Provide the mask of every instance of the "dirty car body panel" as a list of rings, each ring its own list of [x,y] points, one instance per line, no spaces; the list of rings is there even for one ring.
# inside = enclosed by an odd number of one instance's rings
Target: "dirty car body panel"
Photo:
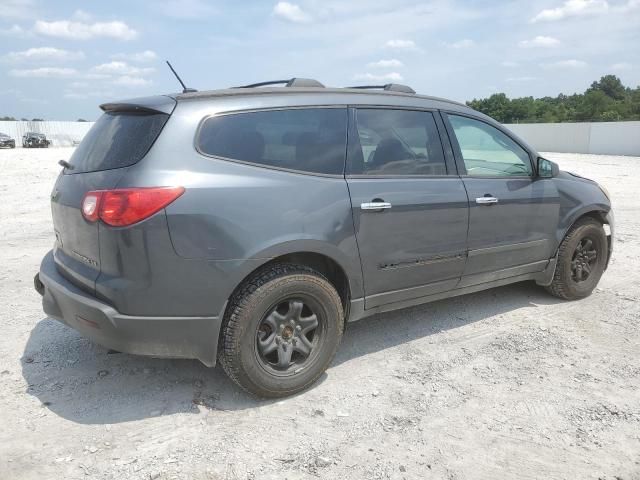
[[[409,94],[343,89],[297,88],[254,88],[168,95],[115,102],[103,106],[108,121],[130,122],[137,127],[162,115],[162,125],[155,125],[151,139],[142,130],[132,139],[122,129],[109,140],[99,128],[85,139],[70,162],[76,170],[63,169],[55,183],[51,201],[56,244],[44,258],[34,284],[43,295],[44,312],[105,346],[119,351],[163,357],[196,358],[210,366],[216,363],[220,327],[230,298],[248,276],[272,260],[293,255],[312,255],[332,261],[347,279],[345,308],[351,321],[374,314],[520,280],[550,281],[559,244],[576,219],[592,211],[613,227],[610,202],[597,184],[562,173],[553,179],[536,176],[537,151],[489,118],[455,102]],[[344,168],[328,174],[275,165],[264,165],[210,154],[200,148],[199,136],[208,118],[257,112],[322,109],[344,118],[345,132],[336,129],[332,142],[344,145]],[[374,178],[349,174],[347,156],[356,108],[373,108],[427,112],[435,118],[437,140],[446,168],[437,176],[380,175]],[[505,179],[474,178],[462,170],[458,150],[445,116],[450,113],[470,116],[498,128],[520,145],[532,159],[530,176]],[[115,226],[83,218],[83,200],[87,192],[165,187],[180,186],[185,192],[166,206],[131,226]],[[112,152],[114,142],[149,143],[132,157],[83,168],[90,156]],[[302,133],[282,141],[288,153],[313,152],[317,145],[304,145]],[[477,206],[475,198],[487,194],[502,197],[498,207]],[[366,211],[361,206],[381,198],[392,206],[385,211]]]

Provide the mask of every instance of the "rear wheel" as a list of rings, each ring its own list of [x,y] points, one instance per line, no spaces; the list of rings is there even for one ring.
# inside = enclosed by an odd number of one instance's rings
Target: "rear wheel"
[[[607,239],[602,224],[591,218],[586,218],[577,222],[571,229],[559,247],[558,259],[552,284],[545,288],[553,295],[568,300],[583,298],[591,294],[601,277],[605,269],[608,251]]]
[[[241,387],[252,394],[267,397],[281,397],[296,393],[306,388],[316,381],[326,369],[334,356],[343,332],[343,310],[341,300],[332,284],[319,273],[307,267],[288,264],[279,264],[264,269],[249,280],[234,297],[225,317],[219,349],[220,361],[227,374]]]

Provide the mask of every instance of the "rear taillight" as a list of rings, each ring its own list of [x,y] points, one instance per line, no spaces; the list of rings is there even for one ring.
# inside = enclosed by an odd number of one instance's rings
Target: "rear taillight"
[[[87,193],[84,197],[82,204],[82,213],[85,219],[91,222],[97,221],[99,217],[99,206],[101,197],[103,193],[102,191],[92,191]]]
[[[144,220],[168,205],[184,193],[185,189],[181,187],[153,187],[151,188],[134,188],[94,191],[87,192],[82,203],[82,214],[87,221],[94,222],[101,219],[105,224],[113,226],[128,226]]]

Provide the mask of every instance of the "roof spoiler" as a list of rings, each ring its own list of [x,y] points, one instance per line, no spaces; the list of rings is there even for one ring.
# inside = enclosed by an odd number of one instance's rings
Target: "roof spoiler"
[[[105,112],[123,112],[146,113],[160,113],[171,114],[175,108],[176,100],[170,96],[160,95],[161,96],[144,97],[121,101],[111,102],[100,105],[100,108]]]

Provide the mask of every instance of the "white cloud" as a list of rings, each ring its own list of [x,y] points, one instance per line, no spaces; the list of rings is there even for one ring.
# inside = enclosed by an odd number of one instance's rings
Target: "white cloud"
[[[396,72],[391,72],[386,74],[370,74],[372,73],[356,74],[353,78],[355,80],[378,81],[390,81],[394,82],[398,81],[402,81],[403,79],[402,75]]]
[[[393,39],[386,42],[385,46],[389,48],[400,49],[415,49],[416,45],[414,41],[410,40],[398,39]]]
[[[116,95],[112,91],[108,90],[93,90],[77,91],[67,89],[63,95],[65,99],[84,100],[91,98],[112,98]]]
[[[519,47],[524,48],[534,48],[538,47],[545,48],[552,48],[558,46],[561,42],[557,39],[552,37],[546,36],[537,36],[530,40],[523,40],[518,43]]]
[[[150,50],[146,50],[141,52],[127,53],[120,53],[112,55],[111,58],[143,63],[144,62],[150,62],[155,61],[158,57],[154,51]]]
[[[468,39],[463,39],[456,42],[450,43],[445,43],[446,46],[452,48],[456,49],[460,49],[469,48],[475,45],[475,44],[472,40]]]
[[[307,23],[311,22],[312,18],[310,15],[302,10],[299,5],[281,1],[274,6],[272,14],[281,19],[294,23]]]
[[[610,7],[606,0],[566,0],[560,7],[543,10],[531,19],[532,22],[547,21],[556,21],[572,17],[595,15],[606,13]]]
[[[46,78],[67,77],[72,76],[77,74],[77,70],[72,68],[40,67],[42,68],[28,69],[14,69],[9,71],[9,75],[16,77],[29,78]]]
[[[619,12],[626,13],[636,9],[640,8],[640,0],[628,0],[625,4],[612,7],[615,8],[613,9]]]
[[[587,66],[587,63],[581,60],[569,59],[570,60],[565,60],[540,65],[545,68],[582,68]]]
[[[133,75],[137,76],[142,75],[147,75],[152,73],[156,70],[151,67],[140,68],[132,66],[122,61],[114,61],[102,64],[95,66],[91,69],[93,73],[108,75]]]
[[[501,66],[508,68],[514,68],[519,66],[520,65],[516,62],[510,61],[503,61],[502,63],[501,61]]]
[[[68,99],[74,99],[81,100],[89,98],[89,94],[88,93],[70,92],[65,92],[63,96]]]
[[[367,63],[367,67],[372,68],[397,68],[405,66],[400,60],[394,59],[383,60],[385,59],[375,62]]]
[[[155,72],[155,69],[151,67],[136,67],[122,61],[114,61],[105,63],[92,67],[89,73],[84,76],[85,79],[91,79],[98,80],[112,78],[111,83],[115,85],[130,87],[137,87],[150,85],[152,81],[144,77]]]
[[[60,62],[80,60],[84,58],[84,53],[81,51],[72,51],[50,47],[41,47],[37,48],[32,48],[22,51],[8,53],[4,58],[10,61],[49,61]]]
[[[140,77],[125,75],[117,78],[113,81],[113,84],[118,85],[132,87],[137,87],[150,85],[152,82],[149,80]]]
[[[73,13],[72,18],[74,20],[82,22],[89,22],[93,19],[92,15],[80,9],[78,9]]]
[[[14,23],[11,27],[3,29],[0,29],[0,35],[4,36],[19,37],[28,36],[30,32],[28,32],[18,25]]]
[[[536,80],[536,77],[528,76],[520,76],[518,77],[510,77],[506,78],[507,83],[508,82],[527,82],[531,81]]]
[[[610,68],[617,71],[630,70],[633,68],[632,64],[625,62],[620,62],[622,63],[617,63],[613,64]]]
[[[24,103],[49,104],[48,100],[33,98],[25,96],[23,92],[19,90],[13,89],[8,90],[0,91],[0,95],[9,95],[19,102]]]
[[[83,75],[83,78],[91,80],[99,80],[111,78],[111,75],[107,74],[95,73],[87,73]]]
[[[0,18],[28,18],[32,17],[33,13],[34,4],[33,0],[3,0],[0,3]]]
[[[85,40],[98,37],[102,37],[111,38],[119,40],[131,40],[137,37],[137,32],[125,23],[120,21],[88,23],[65,20],[49,22],[38,20],[34,26],[34,31],[39,34],[49,36],[68,39],[79,40]]]

